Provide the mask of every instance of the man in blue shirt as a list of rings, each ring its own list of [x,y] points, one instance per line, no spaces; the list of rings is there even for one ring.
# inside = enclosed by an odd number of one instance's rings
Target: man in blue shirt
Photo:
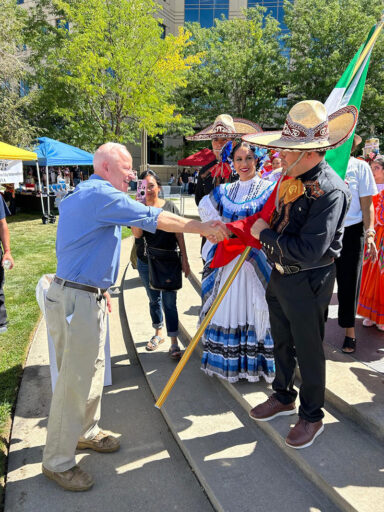
[[[121,235],[121,225],[134,226],[150,232],[155,232],[157,228],[170,232],[182,232],[199,233],[215,241],[222,241],[226,235],[226,227],[221,223],[205,223],[180,217],[155,207],[148,207],[129,198],[127,192],[130,180],[134,178],[131,156],[125,147],[119,144],[107,143],[100,147],[94,155],[94,173],[88,181],[80,183],[72,194],[68,196],[61,202],[56,245],[57,261],[57,271],[46,298],[46,318],[48,330],[55,344],[57,362],[59,374],[52,399],[46,444],[43,457],[43,473],[63,488],[74,491],[85,491],[93,485],[92,477],[77,466],[75,460],[75,450],[89,448],[103,453],[116,451],[119,447],[119,439],[100,430],[98,423],[100,416],[100,405],[104,376],[104,351],[107,289],[116,281],[119,266]]]

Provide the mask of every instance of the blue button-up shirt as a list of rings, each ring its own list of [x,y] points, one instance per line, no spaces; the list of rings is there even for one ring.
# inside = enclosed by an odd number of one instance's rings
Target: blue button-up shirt
[[[92,175],[89,180],[81,183],[77,186],[74,192],[61,201],[59,209],[60,213],[57,232],[56,253],[58,262],[56,275],[61,278],[101,288],[108,288],[116,281],[119,267],[122,225],[139,227],[144,230],[154,233],[157,227],[157,222],[161,209],[147,206],[133,200],[97,175]]]

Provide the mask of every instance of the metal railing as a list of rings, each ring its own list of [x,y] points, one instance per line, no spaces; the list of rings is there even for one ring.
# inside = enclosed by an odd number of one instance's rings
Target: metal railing
[[[185,211],[184,202],[184,197],[182,194],[182,186],[163,185],[162,187],[162,191],[164,199],[177,199],[179,202],[179,207],[180,215],[184,216],[184,209]]]

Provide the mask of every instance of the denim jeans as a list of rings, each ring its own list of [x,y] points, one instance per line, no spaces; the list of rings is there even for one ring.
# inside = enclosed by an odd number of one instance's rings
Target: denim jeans
[[[138,258],[137,263],[138,272],[145,288],[149,299],[149,303],[150,313],[152,321],[152,325],[155,329],[162,328],[164,324],[163,319],[163,314],[162,309],[164,309],[165,318],[167,330],[167,335],[170,337],[178,337],[178,315],[176,301],[177,296],[175,291],[164,291],[152,290],[149,285],[149,273],[148,264]]]

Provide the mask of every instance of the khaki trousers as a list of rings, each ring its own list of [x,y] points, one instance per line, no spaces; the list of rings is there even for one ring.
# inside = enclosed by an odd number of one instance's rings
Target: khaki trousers
[[[106,309],[106,300],[95,294],[63,286],[53,282],[48,291],[45,302],[47,327],[55,345],[57,365],[59,373],[51,404],[46,445],[43,456],[43,466],[49,470],[62,473],[75,465],[75,451],[79,438],[91,439],[99,433],[98,422],[100,418],[100,406],[104,380],[105,357],[104,353]]]

